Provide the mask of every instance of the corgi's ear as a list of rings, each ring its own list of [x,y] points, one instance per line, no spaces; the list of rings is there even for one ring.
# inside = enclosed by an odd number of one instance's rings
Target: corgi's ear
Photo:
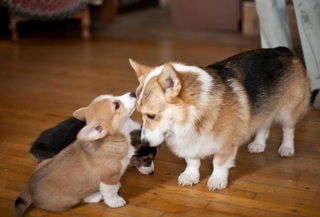
[[[84,108],[81,108],[73,112],[73,117],[77,119],[82,121],[86,121],[86,115],[87,107],[82,107]]]
[[[180,92],[181,88],[181,82],[179,77],[177,73],[171,64],[165,64],[162,71],[158,77],[158,79],[157,80],[163,91],[166,97],[170,97],[169,98],[177,96]]]
[[[108,133],[107,129],[106,129],[100,125],[95,125],[89,124],[91,125],[87,125],[80,130],[77,136],[77,139],[81,141],[92,141],[100,139],[106,136]]]
[[[141,64],[131,59],[129,59],[129,61],[132,67],[136,73],[136,74],[138,78],[138,79],[140,83],[143,79],[152,69],[151,67],[144,65]]]

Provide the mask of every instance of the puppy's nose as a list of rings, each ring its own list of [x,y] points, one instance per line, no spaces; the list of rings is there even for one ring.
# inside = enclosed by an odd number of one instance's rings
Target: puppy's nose
[[[130,97],[136,98],[136,96],[135,92],[130,92]]]
[[[149,144],[148,140],[144,139],[143,138],[141,142],[142,146],[146,147],[150,147],[150,142]]]

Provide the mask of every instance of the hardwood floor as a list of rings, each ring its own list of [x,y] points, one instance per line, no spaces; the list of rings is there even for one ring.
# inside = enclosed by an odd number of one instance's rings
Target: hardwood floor
[[[138,84],[136,77],[128,62],[128,57],[149,65],[158,65],[170,60],[186,62],[203,66],[257,46],[241,45],[229,45],[210,43],[192,43],[163,40],[149,40],[100,38],[89,41],[78,39],[36,39],[28,38],[15,43],[8,41],[0,41],[0,210],[0,216],[11,216],[14,201],[34,170],[35,164],[30,158],[28,152],[31,144],[41,131],[70,116],[75,109],[86,105],[97,95],[106,93],[119,94],[135,89]],[[278,156],[277,149],[281,141],[281,128],[276,125],[272,128],[266,152],[262,154],[249,154],[245,145],[240,148],[235,167],[230,170],[229,185],[227,189],[213,192],[207,189],[206,184],[212,170],[211,159],[202,160],[200,184],[190,187],[182,187],[178,185],[177,178],[184,169],[185,164],[183,160],[173,156],[164,145],[155,160],[155,174],[148,176],[143,175],[133,168],[129,168],[123,177],[120,193],[127,201],[127,206],[117,209],[108,208],[104,203],[92,204],[81,204],[65,212],[59,213],[51,213],[30,207],[25,215],[31,217],[52,217],[71,216],[75,217],[94,216],[161,216],[165,217],[186,216],[320,216],[320,157],[320,127],[320,111],[310,108],[309,113],[297,127],[296,134],[296,155],[290,158],[282,158]],[[134,113],[134,119],[140,120],[139,113]]]

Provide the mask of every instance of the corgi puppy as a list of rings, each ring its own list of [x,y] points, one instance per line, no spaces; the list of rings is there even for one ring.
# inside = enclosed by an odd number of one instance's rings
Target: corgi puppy
[[[74,142],[79,131],[85,126],[86,122],[75,118],[71,117],[50,128],[43,131],[39,136],[32,144],[32,146],[29,151],[32,158],[38,163],[49,158],[51,158],[57,154],[62,150]],[[141,145],[140,134],[141,136],[141,129],[130,132],[131,144],[134,148],[135,152],[131,159],[129,165],[137,168],[140,173],[147,175],[154,173],[154,159],[157,153],[157,147],[145,147]]]
[[[121,96],[103,95],[96,98],[86,107],[76,110],[72,115],[78,119],[86,120],[86,124],[80,131],[77,136],[77,140],[52,158],[42,161],[36,168],[31,178],[15,202],[14,213],[15,217],[22,216],[25,210],[32,204],[38,208],[50,211],[63,211],[83,201],[88,203],[99,202],[102,198],[106,204],[113,208],[124,206],[126,203],[124,199],[118,195],[118,191],[121,186],[120,179],[128,165],[135,151],[130,144],[131,141],[130,132],[140,129],[141,125],[129,118],[135,109],[136,97],[135,93],[131,92]]]
[[[248,147],[250,153],[259,153],[265,150],[270,125],[274,121],[280,122],[283,127],[283,139],[278,151],[279,155],[283,157],[288,157],[294,155],[294,131],[296,123],[307,113],[310,96],[309,80],[302,64],[292,51],[283,47],[271,49],[261,49],[244,52],[208,66],[201,67],[172,62],[156,67],[149,67],[130,60],[131,65],[136,73],[140,84],[136,90],[137,98],[137,110],[141,112],[143,117],[142,142],[145,146],[155,147],[164,141],[174,154],[185,159],[187,165],[183,173],[179,176],[178,181],[181,186],[198,184],[200,176],[199,172],[200,160],[213,155],[213,171],[207,183],[207,187],[211,190],[227,188],[229,168],[233,166],[239,146],[247,142],[252,135],[256,133],[255,139]]]

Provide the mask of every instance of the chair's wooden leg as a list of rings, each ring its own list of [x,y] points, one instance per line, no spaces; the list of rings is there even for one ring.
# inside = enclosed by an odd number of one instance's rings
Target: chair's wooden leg
[[[17,26],[19,22],[24,22],[29,20],[29,18],[16,15],[10,14],[9,23],[9,29],[11,33],[11,37],[13,41],[17,41],[19,37],[18,34]]]
[[[86,39],[90,38],[90,28],[91,24],[90,11],[88,6],[83,12],[82,15],[81,19],[82,29],[82,36],[85,40]]]
[[[90,11],[89,7],[87,6],[84,10],[73,15],[71,18],[75,19],[79,19],[81,20],[82,36],[85,40],[86,39],[90,38],[90,28],[91,24]]]
[[[10,15],[9,28],[9,29],[11,33],[11,38],[13,41],[17,41],[18,39],[17,24],[19,20],[15,15]]]

